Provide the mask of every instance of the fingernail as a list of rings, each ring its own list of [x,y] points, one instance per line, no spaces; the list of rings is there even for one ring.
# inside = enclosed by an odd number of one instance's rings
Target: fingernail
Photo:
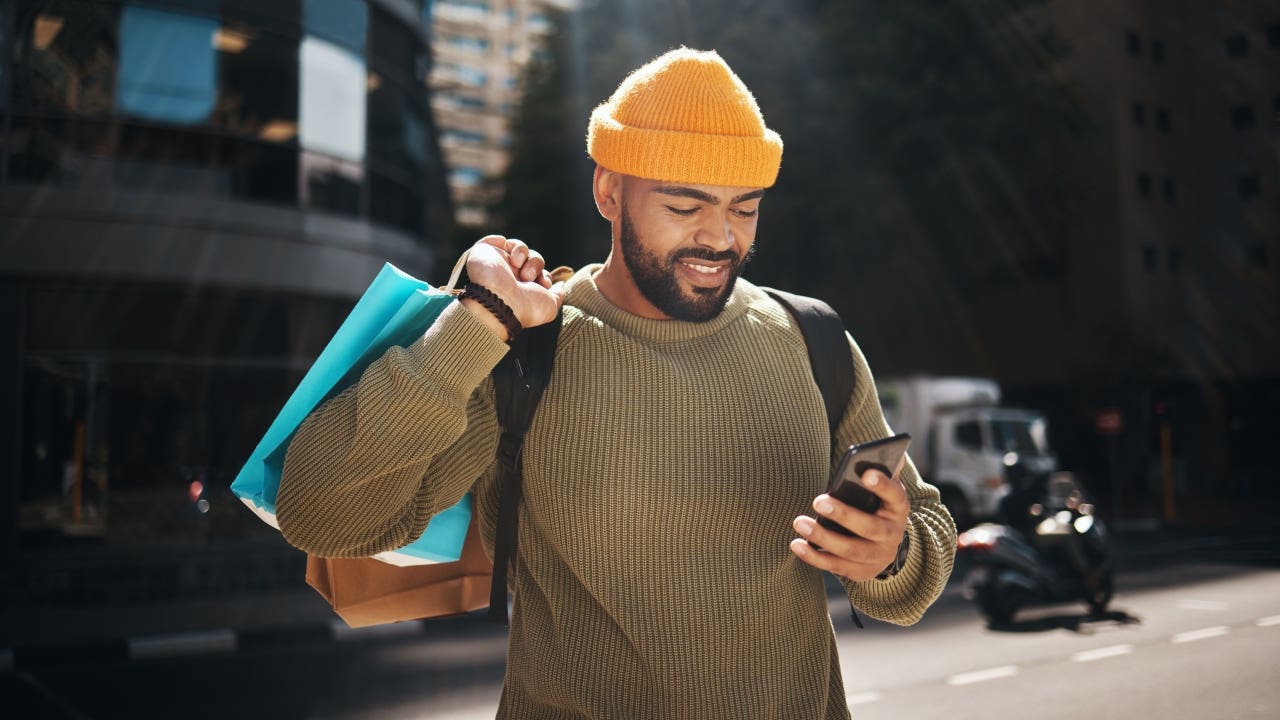
[[[793,524],[794,529],[800,534],[805,537],[811,536],[813,529],[809,523],[798,519]]]
[[[863,484],[868,487],[873,487],[879,484],[880,480],[879,475],[874,473],[866,476],[863,480]]]
[[[809,550],[806,542],[800,541],[802,542],[794,542],[790,545],[794,552],[801,556],[804,556],[808,554]]]
[[[831,513],[836,509],[830,500],[825,499],[821,499],[815,502],[815,508],[820,512],[826,514]]]

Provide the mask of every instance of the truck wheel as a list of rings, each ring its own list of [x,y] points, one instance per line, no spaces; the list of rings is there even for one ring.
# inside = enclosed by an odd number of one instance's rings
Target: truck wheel
[[[969,529],[973,524],[973,516],[967,500],[962,492],[954,488],[945,487],[941,489],[941,499],[951,515],[959,532]]]

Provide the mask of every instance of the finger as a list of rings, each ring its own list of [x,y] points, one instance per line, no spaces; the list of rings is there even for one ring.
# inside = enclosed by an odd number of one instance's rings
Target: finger
[[[825,552],[848,558],[855,558],[865,553],[866,541],[860,538],[855,538],[824,527],[816,519],[806,516],[799,516],[793,520],[793,529],[802,537]]]
[[[860,477],[862,485],[880,497],[882,504],[882,510],[892,515],[903,514],[909,511],[909,501],[905,488],[900,481],[896,480],[876,469],[872,468],[864,471]]]
[[[532,250],[527,250],[528,255],[520,270],[520,279],[524,281],[531,282],[539,279],[544,272],[545,266],[545,261],[540,253]]]
[[[508,239],[501,235],[491,234],[483,237],[477,243],[485,243],[501,250],[507,250]]]
[[[527,245],[523,241],[513,238],[508,238],[506,248],[509,254],[508,258],[512,268],[518,272],[527,261],[530,255],[530,251]]]
[[[890,535],[886,520],[877,514],[871,514],[847,504],[827,494],[821,494],[813,502],[813,508],[820,516],[831,520],[860,536],[869,540],[885,539]]]
[[[831,553],[819,551],[812,547],[807,540],[798,538],[791,541],[790,549],[799,559],[813,567],[855,580],[864,580],[874,577],[878,572],[871,564],[854,562]]]

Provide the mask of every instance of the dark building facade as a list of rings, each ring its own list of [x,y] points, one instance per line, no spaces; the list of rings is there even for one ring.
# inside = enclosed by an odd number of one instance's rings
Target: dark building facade
[[[39,641],[42,613],[63,618],[64,635],[164,632],[210,626],[272,624],[261,598],[303,593],[301,557],[233,497],[228,486],[275,413],[384,260],[428,278],[450,229],[451,211],[427,91],[429,8],[420,0],[145,0],[8,0],[0,4],[0,458],[1,646]],[[101,628],[95,612],[135,608],[133,627]]]

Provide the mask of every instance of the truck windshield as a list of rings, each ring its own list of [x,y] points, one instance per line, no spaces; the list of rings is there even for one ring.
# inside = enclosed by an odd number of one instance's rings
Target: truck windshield
[[[1047,449],[1045,422],[1040,418],[1030,420],[991,420],[991,424],[993,444],[998,451],[1037,455],[1045,453]]]

